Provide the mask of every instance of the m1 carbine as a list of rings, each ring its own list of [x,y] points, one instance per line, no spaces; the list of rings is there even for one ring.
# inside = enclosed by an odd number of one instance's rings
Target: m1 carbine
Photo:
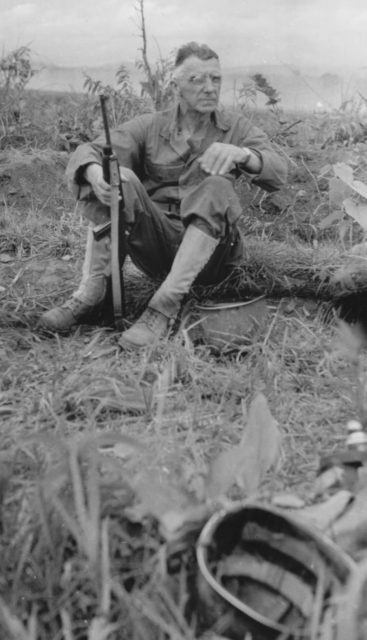
[[[112,291],[114,318],[115,327],[120,331],[123,327],[123,318],[125,314],[124,284],[123,277],[123,266],[127,253],[127,241],[128,231],[126,226],[124,201],[119,170],[119,166],[118,159],[112,148],[110,133],[106,109],[106,104],[107,97],[102,94],[100,98],[106,143],[103,147],[102,156],[103,177],[111,186],[110,220],[94,228],[93,233],[96,240],[98,240],[110,232],[111,234],[111,261],[112,283]]]

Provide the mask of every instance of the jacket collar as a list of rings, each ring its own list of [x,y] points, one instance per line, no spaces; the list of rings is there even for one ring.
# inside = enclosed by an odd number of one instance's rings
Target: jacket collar
[[[169,140],[174,134],[177,129],[177,125],[180,107],[178,103],[174,107],[169,110],[162,112],[163,120],[163,126],[161,127],[160,134]],[[222,109],[216,108],[211,114],[211,120],[217,128],[223,131],[228,131],[231,125],[229,115]]]

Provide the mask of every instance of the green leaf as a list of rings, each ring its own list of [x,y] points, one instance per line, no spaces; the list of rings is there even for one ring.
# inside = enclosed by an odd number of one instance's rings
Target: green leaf
[[[316,527],[320,530],[325,531],[330,527],[332,527],[341,515],[345,513],[346,509],[353,501],[354,496],[351,491],[341,489],[325,500],[305,507],[299,511],[299,516],[307,521],[311,526]]]
[[[346,221],[348,220],[341,220],[341,221],[338,227],[339,237],[340,241],[343,243],[346,236],[350,228],[350,226],[349,222]]]
[[[241,467],[238,479],[239,483],[244,487],[249,495],[256,493],[268,470],[277,463],[280,452],[281,436],[277,422],[272,415],[268,406],[267,400],[263,394],[259,393],[250,405],[248,423],[241,442],[241,446],[246,453],[246,463]]]
[[[354,179],[353,175],[353,171],[352,167],[344,163],[336,163],[333,167],[335,176],[347,185],[357,193],[363,197],[367,199],[367,185],[360,181]]]
[[[341,180],[340,178],[334,177],[329,180],[329,207],[337,207],[341,209],[343,205],[343,201],[351,195],[352,193],[351,187]]]
[[[322,230],[329,228],[334,222],[339,221],[341,220],[343,215],[341,211],[334,211],[331,213],[319,223],[318,227],[321,231]]]
[[[343,203],[346,213],[359,223],[362,228],[367,232],[367,204],[355,203],[351,198],[347,198]]]
[[[241,466],[242,462],[245,462],[245,453],[239,445],[226,451],[222,451],[212,462],[210,466],[206,484],[206,491],[208,499],[217,499],[225,495],[228,490],[235,484],[238,472]]]
[[[277,461],[280,449],[280,433],[277,427],[277,422],[271,415],[265,396],[260,392],[252,402],[249,409],[248,420],[242,439],[239,445],[221,453],[211,464],[207,480],[207,496],[212,499],[221,497],[236,483],[250,496],[256,493],[267,472]]]
[[[337,328],[335,332],[334,345],[335,352],[343,356],[351,362],[356,362],[358,359],[361,352],[367,345],[366,335],[362,326],[357,323],[352,325],[342,320],[338,320]]]
[[[319,179],[324,177],[331,171],[332,167],[332,165],[331,164],[327,164],[323,166],[319,171],[318,177]]]
[[[352,187],[358,194],[367,199],[367,186],[362,182],[358,180],[353,180]]]
[[[197,533],[200,531],[211,514],[207,505],[203,504],[204,505],[194,505],[184,509],[165,512],[160,518],[160,532],[167,542],[173,542],[188,536],[191,533]]]
[[[353,169],[348,165],[344,163],[336,163],[333,167],[334,173],[336,177],[337,177],[348,185],[352,187],[353,177]]]
[[[282,493],[275,494],[271,501],[273,506],[286,509],[302,509],[305,505],[304,500],[297,495],[293,493],[289,492],[284,492]]]
[[[192,506],[193,502],[192,498],[185,489],[169,472],[162,469],[146,469],[136,478],[132,479],[132,485],[145,513],[155,516],[160,521],[167,512],[184,510]]]

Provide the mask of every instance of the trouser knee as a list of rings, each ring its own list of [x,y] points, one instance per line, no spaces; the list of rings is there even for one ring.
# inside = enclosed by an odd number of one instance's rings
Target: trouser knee
[[[181,204],[181,214],[184,224],[194,223],[195,225],[207,230],[207,232],[217,238],[225,238],[231,228],[242,214],[242,209],[237,195],[234,190],[232,181],[227,178],[220,176],[209,176],[186,195]]]
[[[122,189],[124,201],[124,210],[126,223],[132,225],[136,222],[137,218],[148,209],[150,208],[150,204],[149,197],[143,185],[136,174],[130,169],[123,167],[121,167],[122,174],[126,180],[122,180]]]
[[[138,177],[134,171],[129,168],[122,166],[120,168],[123,175],[126,179],[127,183],[130,184],[137,186],[137,185],[141,185],[141,183]],[[123,184],[125,184],[125,181],[123,181]]]

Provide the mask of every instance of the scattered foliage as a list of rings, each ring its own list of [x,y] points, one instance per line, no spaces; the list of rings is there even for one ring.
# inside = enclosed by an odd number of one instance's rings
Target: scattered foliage
[[[35,66],[32,62],[30,49],[26,46],[21,46],[0,58],[0,96],[1,100],[0,115],[1,138],[7,137],[12,134],[16,134],[17,130],[20,126],[23,118],[23,104],[25,88],[32,77],[36,72]]]
[[[140,34],[142,45],[140,50],[141,54],[141,59],[137,61],[137,68],[144,72],[145,79],[141,82],[141,86],[143,94],[149,96],[155,109],[159,110],[167,107],[172,98],[172,93],[170,83],[170,79],[173,66],[173,61],[171,57],[165,59],[160,55],[154,69],[149,60],[147,50],[148,45],[147,38],[144,4],[144,0],[137,0],[136,5],[136,10],[139,22]]]
[[[147,100],[137,94],[131,83],[129,74],[124,65],[121,65],[116,72],[116,82],[117,88],[104,84],[99,80],[92,79],[89,75],[85,74],[84,88],[91,97],[102,94],[109,98],[107,105],[110,120],[112,127],[116,127],[125,121],[135,116],[151,109],[151,107]],[[96,130],[101,127],[98,121],[101,121],[99,101],[95,100],[94,104],[95,126]]]

